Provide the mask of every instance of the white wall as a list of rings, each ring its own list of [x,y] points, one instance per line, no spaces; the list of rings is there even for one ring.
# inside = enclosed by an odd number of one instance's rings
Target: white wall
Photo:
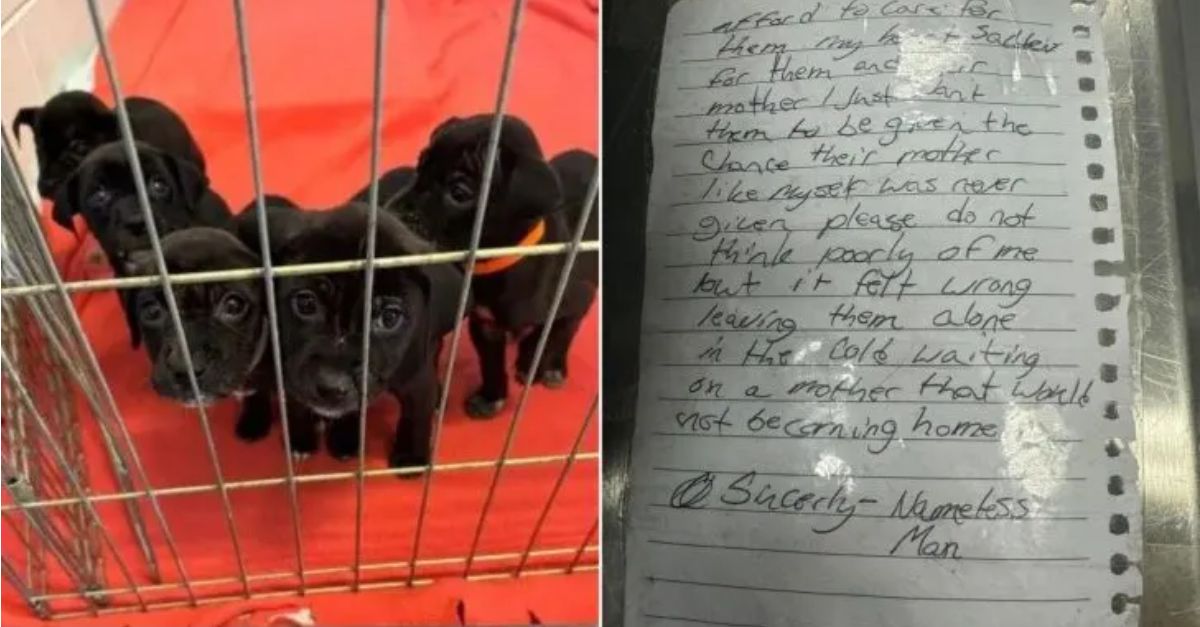
[[[91,89],[91,70],[96,48],[94,34],[85,0],[0,0],[0,118],[8,131],[16,112],[23,107],[40,105],[52,95],[65,89]],[[36,158],[31,137],[27,128],[17,149],[17,161],[30,184],[30,191],[36,195]],[[110,24],[123,0],[98,0],[106,24]]]

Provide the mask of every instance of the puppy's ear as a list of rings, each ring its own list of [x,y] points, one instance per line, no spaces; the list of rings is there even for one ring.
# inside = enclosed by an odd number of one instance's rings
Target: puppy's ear
[[[561,186],[557,176],[547,163],[539,158],[517,157],[516,164],[509,177],[504,201],[506,206],[518,215],[530,218],[542,217],[556,209],[562,202]]]
[[[194,208],[199,204],[209,184],[206,174],[195,165],[187,161],[170,154],[163,154],[162,156],[173,176],[179,192],[182,193],[189,207]]]
[[[430,135],[430,143],[437,139],[439,135],[461,122],[461,118],[451,116],[434,128]]]
[[[123,290],[119,295],[119,302],[124,312],[127,324],[130,334],[132,348],[137,349],[141,344],[141,334],[138,320],[137,301],[138,290]]]
[[[52,212],[52,217],[55,222],[65,229],[74,232],[73,218],[81,209],[79,172],[76,171],[58,185],[54,196]]]
[[[131,289],[119,292],[119,300],[125,315],[130,334],[132,347],[136,349],[141,345],[141,336],[137,304],[140,289]],[[126,267],[114,270],[118,276],[141,276],[155,274],[157,269],[153,252],[149,250],[136,250],[128,254]]]
[[[36,125],[42,111],[42,107],[27,107],[19,110],[14,119],[12,125],[12,131],[17,142],[20,146],[20,127],[27,126],[36,133]]]
[[[303,211],[287,200],[288,205],[268,203],[266,207],[268,228],[268,235],[272,256],[288,254],[290,242],[304,232],[310,217],[308,212]],[[241,243],[257,254],[262,255],[256,207],[251,207],[234,218],[234,230]]]
[[[141,250],[130,251],[127,255],[127,266],[130,270],[129,274],[132,276],[141,276],[157,274],[157,267],[154,254],[152,250],[143,249]],[[130,289],[129,294],[135,291]]]

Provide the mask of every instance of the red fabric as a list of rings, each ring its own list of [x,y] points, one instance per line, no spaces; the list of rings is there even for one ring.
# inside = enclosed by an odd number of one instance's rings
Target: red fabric
[[[332,206],[365,184],[369,165],[374,3],[363,0],[247,1],[265,188],[315,208]],[[236,211],[252,199],[253,187],[231,4],[172,0],[127,0],[111,29],[111,42],[125,94],[160,98],[182,114],[205,152],[212,185]],[[392,0],[388,16],[382,166],[412,164],[431,131],[444,117],[490,111],[494,105],[510,10],[509,3],[490,0]],[[575,146],[597,151],[596,9],[588,0],[531,0],[525,13],[508,110],[532,123],[548,156]],[[149,359],[132,350],[114,293],[79,294],[75,302],[155,488],[213,483],[214,475],[196,414],[155,397],[148,383]],[[596,620],[595,575],[537,577],[504,583],[467,583],[454,579],[416,590],[312,598],[313,603],[333,603],[355,622],[381,619],[370,608],[393,607],[393,621],[447,621],[454,599],[471,598],[468,621],[528,620],[527,610],[546,620]],[[594,310],[579,333],[570,362],[570,378],[563,390],[534,389],[511,451],[514,457],[562,454],[568,450],[597,388],[597,322]],[[219,498],[215,492],[160,499],[189,575],[194,579],[229,577],[237,572]],[[303,483],[299,489],[306,569],[344,567],[353,561],[355,502],[353,481]],[[248,573],[289,571],[295,568],[290,511],[283,486],[230,491]],[[491,469],[437,473],[420,555],[425,559],[465,555],[479,516]],[[479,547],[482,555],[522,551],[561,464],[506,467]],[[363,557],[368,563],[409,559],[421,481],[380,478],[366,481]],[[460,411],[466,394],[479,380],[474,353],[464,332],[437,462],[446,463],[497,458],[519,389],[514,382],[508,410],[492,421],[471,421]],[[584,460],[574,467],[539,537],[538,548],[578,547],[597,516],[598,464]],[[233,435],[234,403],[229,401],[209,410],[219,458],[228,481],[284,476],[284,464],[278,426],[270,439],[249,446]],[[91,278],[103,272],[89,235],[82,240],[46,221],[54,252],[68,279]],[[368,431],[368,467],[383,468],[397,406],[390,399],[372,408]],[[98,506],[140,582],[149,582],[118,502]],[[96,494],[115,491],[93,421],[85,419],[90,476]],[[142,505],[166,581],[179,579],[149,506]],[[351,471],[355,463],[338,463],[323,454],[299,465],[299,473]],[[6,584],[3,620],[30,617],[26,608]],[[190,622],[198,613],[167,613],[174,618],[122,614],[121,621]],[[283,590],[295,585],[292,579],[254,581],[254,590]],[[367,570],[366,581],[402,577],[403,569]],[[462,563],[424,569],[421,575],[459,575]],[[203,596],[238,593],[237,586],[215,585],[196,589]],[[478,561],[473,573],[513,566],[514,560]],[[344,583],[344,573],[310,578],[309,585]],[[112,557],[107,560],[109,585],[125,585]],[[532,560],[533,567],[565,564],[570,554]],[[149,600],[183,600],[179,590],[146,594]],[[109,98],[102,67],[97,64],[98,93]],[[598,450],[594,424],[581,450]],[[54,573],[58,592],[72,589],[59,573]],[[56,611],[80,607],[77,602],[61,601]],[[117,595],[114,603],[132,604],[131,595]],[[5,528],[5,545],[15,540]]]

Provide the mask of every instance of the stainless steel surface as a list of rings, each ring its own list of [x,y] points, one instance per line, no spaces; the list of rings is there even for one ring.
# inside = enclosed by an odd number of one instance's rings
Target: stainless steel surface
[[[1103,23],[1113,88],[1115,123],[1125,216],[1127,258],[1133,260],[1131,321],[1134,357],[1139,456],[1144,519],[1142,626],[1152,627],[1200,626],[1200,535],[1197,483],[1197,437],[1194,388],[1196,373],[1188,352],[1196,350],[1199,310],[1193,305],[1200,280],[1190,244],[1198,227],[1194,171],[1190,153],[1195,138],[1187,123],[1186,87],[1200,85],[1200,76],[1194,67],[1187,72],[1180,62],[1182,36],[1196,37],[1178,10],[1189,6],[1195,18],[1195,2],[1185,1],[1120,0],[1111,2]]]
[[[1105,49],[1108,56],[1121,181],[1130,291],[1138,454],[1144,514],[1143,597],[1138,599],[1143,627],[1180,627],[1200,625],[1200,546],[1198,542],[1197,429],[1189,348],[1197,351],[1200,322],[1200,258],[1190,241],[1200,234],[1200,208],[1197,204],[1194,128],[1188,124],[1189,114],[1200,122],[1200,103],[1188,108],[1187,94],[1200,94],[1200,53],[1192,29],[1200,24],[1200,4],[1189,0],[1108,0],[1104,22]],[[631,208],[622,214],[610,210],[605,217],[605,275],[641,282],[647,183],[651,168],[649,134],[653,119],[654,87],[666,10],[672,1],[608,0],[604,5],[606,197],[610,205]],[[606,624],[623,625],[624,511],[628,487],[628,462],[637,390],[637,343],[640,336],[641,295],[610,292],[605,304],[603,555],[605,582],[603,604]]]

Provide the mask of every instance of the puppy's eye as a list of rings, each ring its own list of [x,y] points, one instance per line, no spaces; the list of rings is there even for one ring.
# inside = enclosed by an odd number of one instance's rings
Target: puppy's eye
[[[459,179],[450,183],[446,193],[448,198],[453,204],[464,205],[473,202],[475,198],[475,192],[472,186],[466,181]]]
[[[147,182],[147,190],[149,197],[157,199],[166,199],[170,194],[170,188],[164,180],[156,176],[150,176]]]
[[[301,318],[309,319],[318,316],[320,307],[317,296],[311,290],[302,290],[292,295],[291,300],[291,306],[295,315]]]
[[[112,192],[104,188],[98,188],[89,195],[86,201],[87,205],[93,209],[102,209],[106,208],[113,198]]]
[[[165,319],[166,313],[161,304],[155,300],[148,300],[141,303],[138,308],[138,312],[139,318],[143,324],[154,326],[161,324]]]
[[[379,303],[378,300],[372,320],[372,332],[388,332],[393,331],[399,327],[407,318],[403,309],[399,304],[393,303]]]
[[[248,300],[241,296],[236,294],[227,294],[220,302],[218,306],[218,315],[222,318],[228,321],[237,321],[243,318],[247,313],[249,309],[249,304]]]
[[[130,235],[137,237],[145,236],[147,232],[146,226],[144,222],[135,222],[126,224],[126,229]]]

